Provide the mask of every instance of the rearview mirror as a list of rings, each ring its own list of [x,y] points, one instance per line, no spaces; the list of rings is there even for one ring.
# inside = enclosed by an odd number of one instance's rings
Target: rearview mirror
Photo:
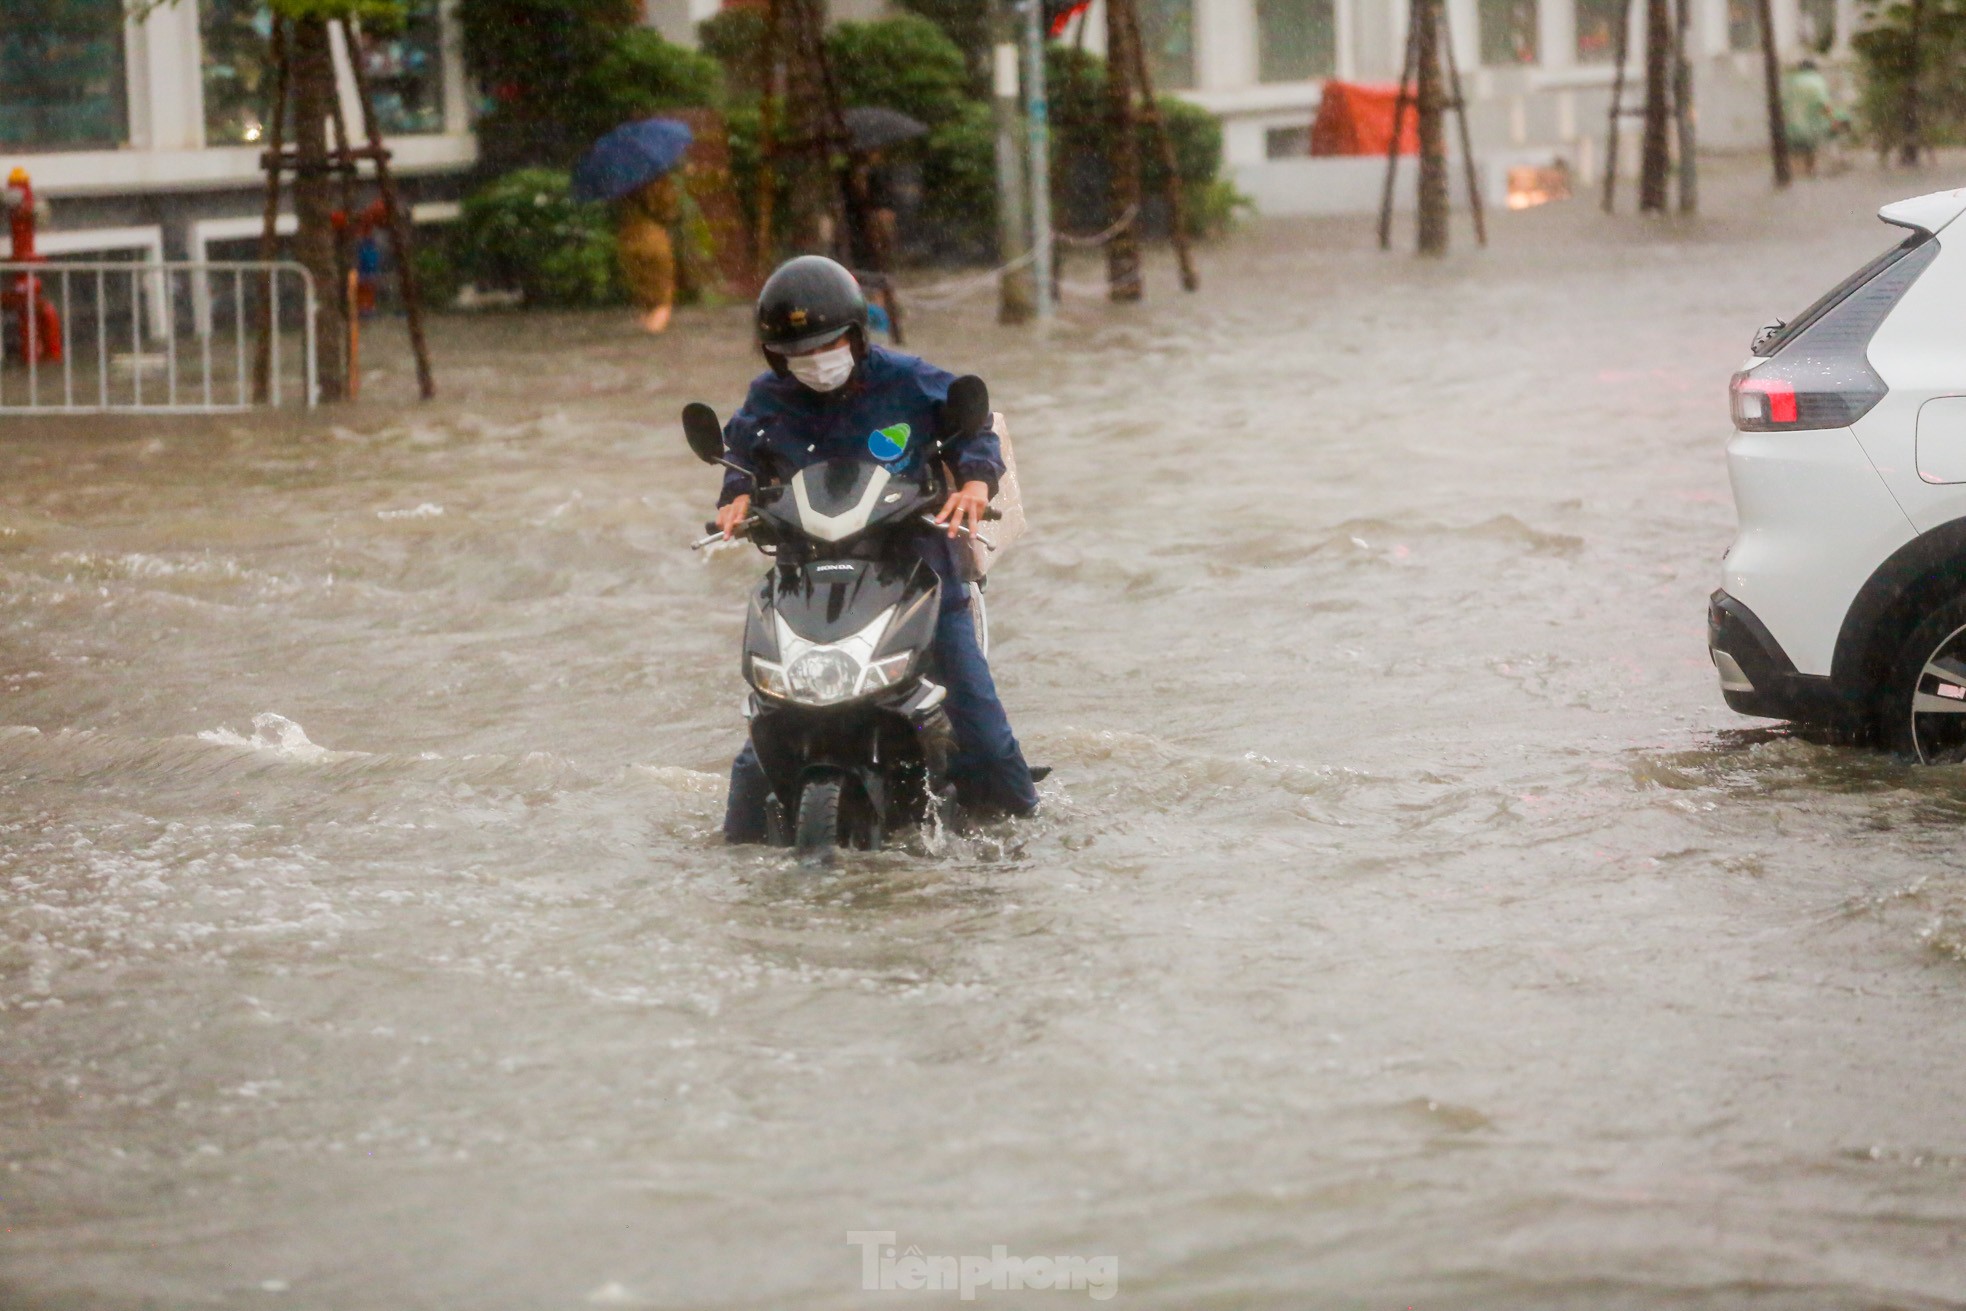
[[[724,462],[724,447],[722,426],[714,410],[705,403],[693,402],[686,405],[682,412],[682,423],[690,449],[699,459],[708,464],[720,464]]]
[[[952,438],[976,432],[988,421],[991,412],[988,388],[982,379],[973,375],[964,375],[951,382],[942,410],[939,437]]]

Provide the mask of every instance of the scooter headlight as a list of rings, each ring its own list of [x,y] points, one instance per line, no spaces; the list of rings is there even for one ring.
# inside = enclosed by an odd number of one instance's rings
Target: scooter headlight
[[[828,705],[849,699],[855,695],[862,668],[858,660],[836,647],[818,647],[808,651],[793,660],[785,673],[792,699],[808,705]]]
[[[780,664],[753,656],[750,662],[751,679],[755,687],[765,695],[780,699],[789,699],[790,693],[784,669]]]
[[[865,667],[860,682],[860,692],[865,693],[875,691],[892,685],[903,678],[913,658],[913,652],[905,652],[899,655],[873,662]]]
[[[868,695],[902,682],[920,652],[910,651],[872,659],[895,611],[888,609],[858,632],[833,643],[815,644],[792,632],[781,616],[777,620],[777,644],[782,663],[753,655],[749,661],[750,681],[759,692],[776,699],[814,707],[834,705]]]

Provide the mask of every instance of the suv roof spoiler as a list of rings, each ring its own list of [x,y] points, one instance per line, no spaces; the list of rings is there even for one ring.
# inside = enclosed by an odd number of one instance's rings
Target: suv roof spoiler
[[[1927,234],[1935,234],[1966,210],[1966,187],[1902,200],[1882,207],[1877,214],[1884,222]]]

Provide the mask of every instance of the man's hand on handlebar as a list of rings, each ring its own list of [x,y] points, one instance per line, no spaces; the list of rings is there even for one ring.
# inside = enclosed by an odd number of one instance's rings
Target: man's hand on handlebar
[[[974,533],[989,506],[989,489],[986,482],[972,479],[951,495],[933,520],[938,525],[947,525],[947,536],[954,538],[963,530]]]
[[[718,509],[715,519],[716,527],[727,541],[733,537],[737,529],[750,514],[751,496],[747,494],[740,494],[730,502]]]

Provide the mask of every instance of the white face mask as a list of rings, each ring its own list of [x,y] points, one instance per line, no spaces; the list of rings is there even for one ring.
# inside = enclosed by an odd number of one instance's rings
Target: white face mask
[[[785,357],[787,368],[800,383],[817,392],[830,392],[844,385],[854,370],[855,362],[851,345],[843,340],[840,344],[810,354]]]

